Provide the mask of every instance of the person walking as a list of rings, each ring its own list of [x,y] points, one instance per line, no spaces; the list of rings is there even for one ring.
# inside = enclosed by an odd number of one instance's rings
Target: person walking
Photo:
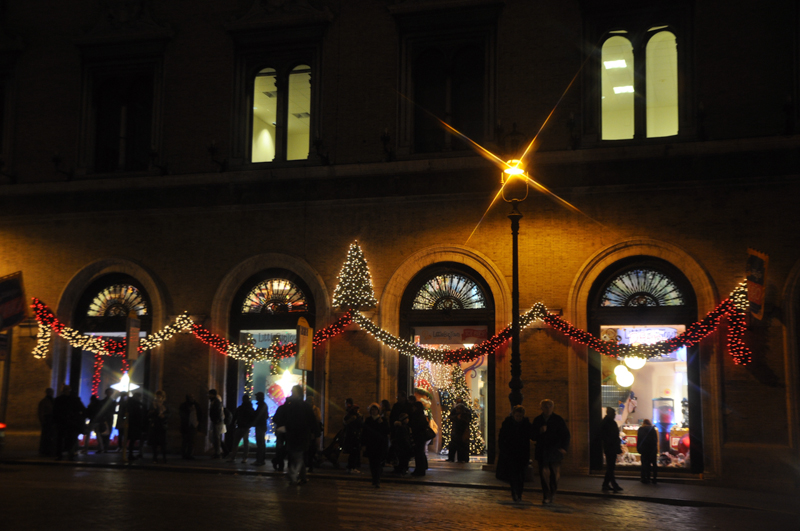
[[[143,458],[143,451],[144,443],[143,439],[147,426],[148,420],[147,411],[142,401],[142,393],[136,392],[126,401],[128,428],[128,458],[130,463],[134,460]],[[138,457],[136,453],[137,442],[138,444]]]
[[[255,411],[251,402],[249,394],[244,394],[242,398],[242,403],[236,410],[233,415],[234,433],[232,448],[230,455],[227,460],[229,462],[234,462],[238,453],[240,440],[242,441],[243,453],[242,464],[246,463],[249,451],[249,435],[255,415]]]
[[[179,408],[181,437],[181,453],[182,459],[190,460],[194,460],[194,440],[199,426],[200,410],[200,406],[192,394],[187,394],[184,401]]]
[[[272,418],[273,427],[273,431],[275,435],[275,453],[272,460],[273,469],[276,471],[283,471],[285,467],[285,462],[287,458],[286,437],[285,422],[286,418],[284,410],[286,409],[288,398],[283,403],[278,406]]]
[[[554,495],[557,491],[560,477],[560,468],[570,442],[570,433],[565,421],[562,417],[554,413],[555,403],[549,399],[545,399],[540,402],[541,414],[534,419],[531,428],[531,437],[536,443],[534,456],[537,462],[543,495],[543,505],[552,504]]]
[[[349,473],[354,474],[360,473],[361,433],[363,422],[363,417],[359,411],[359,406],[354,403],[352,398],[347,398],[345,402],[346,411],[343,422],[345,432],[344,437],[343,448],[344,452],[348,454],[348,461],[347,468]]]
[[[411,435],[411,431],[409,427],[409,416],[405,413],[401,413],[399,419],[393,423],[391,430],[391,449],[393,449],[395,458],[397,459],[397,463],[394,468],[394,472],[403,476],[408,474],[409,463],[413,448]]]
[[[157,463],[158,448],[162,451],[163,462],[167,463],[166,450],[166,440],[169,412],[166,402],[166,393],[162,390],[157,390],[154,401],[148,413],[149,429],[149,443],[152,449],[153,455],[153,462]]]
[[[496,478],[510,483],[513,502],[521,501],[525,479],[525,472],[530,460],[530,443],[531,423],[525,415],[524,406],[518,405],[512,409],[512,414],[503,421],[498,438],[499,455],[497,463]]]
[[[424,405],[416,400],[413,404],[413,411],[409,421],[409,425],[411,430],[415,463],[415,468],[411,475],[417,477],[425,476],[428,468],[428,463],[426,449],[429,440],[432,438],[430,424],[425,414]]]
[[[388,449],[389,425],[388,420],[383,418],[381,414],[381,408],[379,404],[373,402],[368,409],[369,415],[365,420],[363,426],[361,444],[366,447],[365,454],[368,458],[370,471],[372,479],[372,485],[376,488],[380,488],[380,480],[384,461],[386,458]]]
[[[213,451],[212,459],[221,459],[222,437],[225,432],[225,428],[223,408],[216,389],[212,389],[208,391],[209,409],[209,414],[208,433]]]
[[[269,410],[264,400],[266,395],[262,392],[256,392],[256,406],[253,423],[255,428],[256,442],[256,457],[255,466],[262,466],[266,464],[266,441],[267,423],[269,416]]]
[[[70,385],[63,385],[61,394],[53,400],[53,419],[56,429],[56,460],[61,460],[63,452],[67,452],[69,460],[74,460],[78,435],[82,432],[86,418],[85,408],[77,394],[72,391]]]
[[[646,484],[648,483],[657,484],[657,470],[658,466],[657,462],[658,452],[658,432],[649,419],[644,419],[641,426],[637,431],[637,451],[640,455],[641,463],[641,482]]]
[[[105,446],[102,433],[105,431],[104,422],[101,416],[102,402],[97,395],[92,395],[86,413],[89,421],[85,428],[84,435],[84,451],[88,454],[91,436],[94,432],[97,446],[96,454],[105,452]]]
[[[615,419],[616,413],[616,409],[611,407],[607,407],[605,416],[600,426],[600,436],[606,461],[606,470],[604,480],[602,486],[602,491],[606,492],[610,491],[617,492],[624,490],[617,483],[615,477],[615,472],[617,456],[622,453],[621,442],[619,428]]]
[[[458,398],[455,405],[451,411],[449,417],[451,424],[451,437],[449,446],[448,461],[453,462],[457,461],[463,463],[469,462],[469,448],[470,434],[471,412],[466,406],[461,398]]]
[[[44,456],[52,456],[54,452],[56,431],[53,416],[54,392],[53,388],[47,388],[44,397],[38,402],[38,417],[41,429],[39,447],[39,455]]]
[[[105,392],[105,398],[101,402],[101,406],[99,415],[100,421],[106,425],[102,435],[105,452],[111,451],[111,437],[114,426],[114,416],[116,412],[117,404],[115,397],[116,391],[112,388],[107,388]]]
[[[295,385],[281,412],[276,422],[285,433],[286,448],[289,460],[288,469],[289,480],[292,485],[299,485],[307,482],[307,477],[305,463],[305,456],[314,432],[316,420],[312,408],[303,398],[303,388],[299,385]]]
[[[311,443],[305,457],[308,472],[313,472],[315,465],[317,462],[317,455],[319,444],[319,439],[322,434],[322,418],[320,409],[317,404],[318,400],[316,395],[309,391],[307,396],[306,401],[312,409],[315,419],[315,423]]]

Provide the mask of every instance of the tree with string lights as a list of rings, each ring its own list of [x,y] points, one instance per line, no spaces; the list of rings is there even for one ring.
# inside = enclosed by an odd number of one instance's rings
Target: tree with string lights
[[[356,240],[349,248],[347,258],[338,277],[339,283],[333,293],[333,306],[345,310],[351,309],[360,310],[374,308],[377,304],[374,293],[371,277],[365,257],[361,248]]]
[[[469,455],[482,455],[485,451],[485,442],[481,434],[479,413],[472,408],[472,401],[471,394],[466,381],[464,372],[457,363],[452,369],[451,377],[452,385],[447,389],[440,392],[443,413],[442,416],[443,452],[449,447],[452,430],[452,423],[449,413],[460,397],[470,416],[470,432]]]

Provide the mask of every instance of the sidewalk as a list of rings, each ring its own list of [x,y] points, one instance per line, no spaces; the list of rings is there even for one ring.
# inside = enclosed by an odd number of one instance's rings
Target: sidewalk
[[[637,500],[681,506],[706,507],[732,507],[795,514],[800,514],[800,505],[796,495],[756,492],[705,485],[698,481],[664,479],[657,485],[643,484],[635,478],[616,477],[625,491],[615,494],[603,493],[600,488],[603,478],[590,476],[562,476],[558,492],[563,495],[610,497],[621,500]],[[108,468],[128,468],[190,473],[205,473],[273,476],[284,474],[273,470],[269,460],[266,466],[257,467],[252,465],[252,458],[245,464],[200,456],[194,460],[183,460],[176,456],[169,456],[167,463],[153,464],[148,453],[144,459],[138,459],[131,465],[121,465],[121,454],[112,452],[103,454],[77,455],[75,461],[62,460],[40,457],[34,452],[8,451],[0,455],[0,465],[70,466]],[[387,468],[381,483],[409,483],[426,485],[499,490],[507,490],[509,485],[496,479],[493,471],[486,470],[478,463],[461,464],[436,461],[432,460],[426,477],[396,477]],[[335,468],[327,462],[310,475],[312,479],[316,477],[352,481],[371,481],[366,464],[362,466],[362,474],[348,474],[344,468]],[[526,484],[526,491],[540,492],[538,478]]]

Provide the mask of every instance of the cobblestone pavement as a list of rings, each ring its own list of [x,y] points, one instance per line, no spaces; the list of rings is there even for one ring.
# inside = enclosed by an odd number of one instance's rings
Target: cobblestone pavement
[[[447,531],[528,529],[557,530],[701,530],[705,529],[748,530],[768,527],[771,531],[800,529],[798,515],[748,509],[709,507],[690,507],[642,501],[579,496],[557,496],[553,506],[541,506],[538,493],[529,493],[523,503],[514,504],[506,491],[410,484],[388,483],[375,490],[369,482],[314,478],[302,487],[290,487],[284,477],[219,474],[191,474],[161,470],[124,470],[2,464],[0,470],[0,527],[5,530],[86,529],[142,530],[223,529],[356,530],[365,529]]]

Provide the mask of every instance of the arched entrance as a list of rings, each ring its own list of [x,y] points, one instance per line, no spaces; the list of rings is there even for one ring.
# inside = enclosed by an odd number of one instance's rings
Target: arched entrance
[[[454,262],[440,262],[424,268],[415,275],[404,290],[400,305],[400,335],[423,347],[456,349],[482,342],[494,334],[495,311],[494,298],[487,282],[473,269],[463,264]],[[472,459],[485,460],[488,449],[494,445],[494,419],[495,357],[490,355],[458,366],[437,365],[419,359],[401,358],[398,368],[399,387],[423,402],[439,433],[428,450],[440,454],[447,451],[451,430],[450,412],[459,401],[469,409],[470,435],[469,452]]]
[[[253,275],[244,281],[232,299],[229,321],[229,334],[231,341],[240,344],[251,343],[260,348],[267,348],[275,342],[282,344],[296,342],[297,323],[300,318],[305,318],[311,327],[315,327],[316,313],[314,299],[308,285],[300,276],[286,269],[272,268]],[[259,361],[253,363],[227,358],[225,394],[227,407],[232,410],[241,402],[243,394],[248,393],[255,402],[255,393],[263,392],[271,417],[289,394],[292,385],[306,383],[313,386],[314,372],[295,369],[295,356],[275,362]],[[267,445],[275,443],[270,423]]]
[[[703,471],[703,441],[699,347],[695,346],[646,360],[617,360],[589,350],[589,434],[597,433],[606,407],[616,408],[623,452],[618,458],[618,466],[640,466],[636,448],[636,431],[644,419],[650,419],[659,431],[659,466],[698,473]],[[590,331],[602,339],[627,344],[649,344],[675,337],[697,320],[698,313],[695,292],[684,274],[667,261],[649,256],[638,255],[625,258],[606,267],[596,279],[589,294],[587,312]],[[592,469],[602,469],[604,457],[599,442],[593,436],[590,448],[590,465]]]

